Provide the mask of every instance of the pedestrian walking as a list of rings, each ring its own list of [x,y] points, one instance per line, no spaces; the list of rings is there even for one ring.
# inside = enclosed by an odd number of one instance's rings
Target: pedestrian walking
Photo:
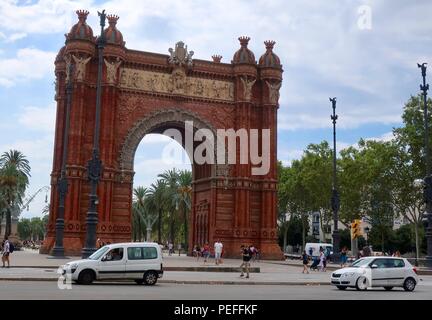
[[[208,243],[205,243],[202,250],[202,255],[204,258],[204,264],[206,263],[208,258],[209,258],[210,254],[210,247]]]
[[[5,262],[7,262],[7,268],[11,267],[10,266],[10,253],[13,252],[13,246],[9,241],[7,236],[5,236],[5,238],[3,246],[2,261],[3,266],[1,267],[5,268]]]
[[[250,261],[252,256],[252,253],[249,247],[242,245],[241,248],[242,260],[243,260],[241,265],[240,266],[241,270],[241,274],[240,277],[244,277],[244,273],[246,273],[246,278],[249,278]]]
[[[322,248],[320,248],[319,265],[318,264],[320,271],[325,272],[325,266],[326,268],[325,262],[325,258],[326,260],[324,252]]]
[[[168,247],[168,255],[171,256],[173,252],[173,246],[172,242],[169,242]]]
[[[219,238],[215,243],[214,245],[215,259],[215,264],[218,265],[220,264],[221,260],[221,256],[223,248],[223,244],[221,242]]]
[[[309,257],[306,252],[307,251],[303,251],[302,258],[303,265],[303,269],[302,273],[305,273],[305,270],[307,274],[309,274],[308,265],[309,261]]]
[[[181,243],[179,243],[178,246],[178,254],[180,257],[182,247]]]
[[[345,267],[347,262],[347,258],[348,250],[346,246],[345,245],[342,249],[341,254],[341,267],[343,268]]]

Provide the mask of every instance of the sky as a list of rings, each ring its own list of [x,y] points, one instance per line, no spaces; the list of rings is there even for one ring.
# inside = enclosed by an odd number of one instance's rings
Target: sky
[[[88,22],[95,34],[99,33],[97,10],[120,16],[117,26],[123,35],[127,48],[168,54],[168,49],[181,40],[195,53],[193,58],[210,60],[213,54],[223,55],[222,62],[229,62],[240,46],[237,37],[245,35],[251,37],[249,45],[257,60],[265,51],[264,40],[276,40],[274,52],[280,57],[284,72],[278,111],[278,158],[286,164],[300,157],[308,144],[332,140],[331,106],[328,97],[337,97],[337,139],[338,150],[354,144],[361,138],[388,140],[393,127],[401,126],[402,108],[410,96],[418,94],[421,78],[417,62],[432,62],[432,2],[428,0],[333,0],[290,1],[268,0],[171,1],[125,0],[121,1],[67,0],[0,0],[0,152],[16,149],[21,151],[28,157],[32,169],[29,189],[26,196],[30,197],[40,188],[49,185],[52,161],[56,107],[54,97],[54,59],[65,40],[64,36],[77,21],[76,9],[90,10]],[[159,135],[147,135],[141,143],[135,158],[135,184],[148,186],[155,181],[158,173],[171,168],[190,169],[188,158],[183,154],[184,161],[169,162],[161,161],[171,140]],[[46,193],[41,192],[23,213],[22,217],[41,216]],[[173,152],[181,155],[182,149],[178,145]]]

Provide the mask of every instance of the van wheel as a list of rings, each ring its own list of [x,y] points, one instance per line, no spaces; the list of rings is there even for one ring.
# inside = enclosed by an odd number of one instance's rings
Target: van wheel
[[[360,291],[366,291],[367,289],[367,278],[363,276],[361,276],[357,279],[356,284],[356,289]]]
[[[93,271],[89,270],[84,270],[79,274],[78,281],[79,284],[88,285],[90,285],[94,280],[94,275]]]
[[[407,278],[404,282],[403,287],[405,291],[409,291],[410,292],[414,290],[416,286],[416,281],[412,278]]]
[[[136,279],[135,281],[138,285],[142,285],[144,283],[144,279]]]
[[[144,274],[144,283],[147,285],[155,285],[157,281],[158,277],[157,273],[153,271],[149,271]]]
[[[387,291],[393,290],[392,289],[394,288],[390,286],[387,286],[383,288]]]

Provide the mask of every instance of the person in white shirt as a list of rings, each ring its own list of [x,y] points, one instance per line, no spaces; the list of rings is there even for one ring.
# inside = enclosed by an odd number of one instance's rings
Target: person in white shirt
[[[221,243],[219,239],[215,242],[214,246],[215,258],[215,264],[218,265],[221,261],[221,256],[223,248],[223,244]]]

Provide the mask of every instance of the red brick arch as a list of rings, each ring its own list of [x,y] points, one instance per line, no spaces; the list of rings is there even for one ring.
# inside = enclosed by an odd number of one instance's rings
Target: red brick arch
[[[276,221],[277,167],[276,148],[278,92],[282,78],[282,69],[279,59],[272,51],[274,42],[266,42],[267,50],[257,64],[252,52],[246,47],[250,38],[240,37],[241,46],[230,63],[220,63],[220,56],[215,56],[214,61],[192,59],[190,55],[179,42],[170,55],[158,54],[127,49],[116,27],[117,18],[113,17],[105,32],[110,37],[104,51],[100,137],[100,154],[103,165],[103,173],[98,189],[98,221],[97,236],[108,242],[131,241],[131,212],[133,181],[133,164],[136,148],[146,134],[154,132],[160,133],[167,128],[181,128],[183,121],[193,121],[195,130],[205,128],[214,132],[218,129],[270,129],[271,135],[270,152],[270,171],[265,176],[253,176],[251,172],[252,163],[231,165],[215,164],[193,165],[193,199],[189,230],[189,247],[200,242],[213,242],[219,238],[224,244],[224,251],[227,256],[237,256],[241,244],[253,244],[262,250],[264,258],[281,258],[282,254],[277,242]],[[92,154],[95,114],[98,61],[96,42],[91,30],[85,23],[86,12],[80,11],[80,21],[67,36],[66,44],[60,51],[55,62],[57,108],[50,215],[47,237],[41,252],[49,252],[54,245],[55,229],[59,200],[57,184],[61,169],[66,100],[66,81],[69,76],[73,82],[68,150],[66,165],[69,188],[65,204],[65,217],[64,244],[66,254],[80,254],[85,240],[85,221],[89,201],[90,185],[87,178],[86,165]],[[75,61],[75,73],[70,75],[66,73],[68,61]],[[78,66],[79,61],[85,61],[89,58],[88,64]]]

